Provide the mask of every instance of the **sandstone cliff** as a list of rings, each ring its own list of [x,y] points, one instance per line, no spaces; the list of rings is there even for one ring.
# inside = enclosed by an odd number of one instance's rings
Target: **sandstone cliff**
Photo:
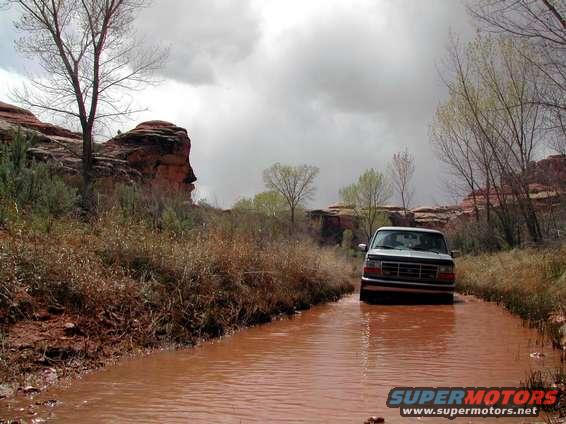
[[[95,151],[94,169],[97,177],[113,177],[130,181],[134,180],[166,189],[181,190],[190,195],[196,178],[189,159],[191,143],[186,130],[164,121],[150,121],[140,124],[132,130],[119,135],[104,143],[97,144]],[[80,155],[81,149],[81,134],[66,129],[58,126],[42,122],[30,111],[8,104],[0,102],[0,141],[10,141],[18,130],[34,136],[36,143],[30,152],[37,159],[50,162],[65,173],[80,173],[81,163]]]
[[[566,192],[566,155],[552,155],[539,161],[533,162],[529,165],[529,171],[527,177],[529,194],[536,207],[542,210],[557,205]],[[493,190],[488,194],[485,189],[480,189],[471,193],[465,197],[460,205],[463,213],[470,216],[474,214],[474,205],[480,210],[485,209],[488,198],[490,204],[495,207],[499,207],[500,201],[497,195]],[[505,200],[512,202],[513,198],[512,190],[509,186],[505,185],[499,189],[499,196],[504,196]]]
[[[126,161],[128,165],[141,173],[144,179],[148,181],[153,185],[174,189],[186,189],[190,192],[196,179],[195,175],[189,161],[191,143],[186,130],[168,122],[160,121],[148,121],[140,124],[132,130],[117,136],[104,144],[102,152],[106,155]]]

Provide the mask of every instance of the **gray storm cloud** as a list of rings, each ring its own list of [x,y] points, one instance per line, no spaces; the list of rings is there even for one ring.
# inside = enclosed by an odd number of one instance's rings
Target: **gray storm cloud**
[[[245,59],[253,50],[256,42],[259,38],[259,21],[247,0],[193,0],[189,1],[167,0],[154,1],[151,7],[142,11],[137,20],[137,31],[142,34],[151,35],[152,39],[170,48],[171,52],[169,60],[163,71],[164,76],[195,84],[211,84],[216,82],[215,66],[228,66],[233,63]]]
[[[449,199],[442,189],[437,164],[428,141],[428,129],[436,106],[446,95],[436,67],[443,57],[450,30],[465,39],[471,32],[463,3],[452,0],[367,0],[310,2],[267,0],[196,0],[192,1],[156,0],[139,16],[137,32],[170,47],[170,61],[163,71],[164,85],[140,94],[140,102],[146,102],[152,113],[134,117],[134,121],[156,118],[170,120],[187,127],[193,141],[192,159],[203,195],[227,208],[240,196],[248,196],[262,190],[261,171],[276,161],[293,164],[306,163],[319,166],[318,191],[312,206],[324,206],[338,200],[338,190],[353,181],[365,168],[374,167],[384,171],[393,153],[407,146],[416,156],[416,203],[427,205]],[[13,61],[16,53],[2,50],[4,57],[0,67]]]

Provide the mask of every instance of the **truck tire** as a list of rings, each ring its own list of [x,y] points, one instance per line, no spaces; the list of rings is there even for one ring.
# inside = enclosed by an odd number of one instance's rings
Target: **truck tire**
[[[453,304],[454,302],[454,295],[452,294],[443,294],[442,296],[441,294],[440,302],[443,304]]]
[[[360,289],[360,291],[359,298],[361,302],[369,302],[371,299],[371,294],[370,292],[363,289]]]

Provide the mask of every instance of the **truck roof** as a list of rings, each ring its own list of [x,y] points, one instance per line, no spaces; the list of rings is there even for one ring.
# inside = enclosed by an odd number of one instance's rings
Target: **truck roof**
[[[409,227],[401,227],[387,226],[385,227],[381,227],[377,229],[377,231],[384,230],[408,231],[415,232],[425,232],[432,233],[443,234],[442,232],[437,230],[425,228]]]

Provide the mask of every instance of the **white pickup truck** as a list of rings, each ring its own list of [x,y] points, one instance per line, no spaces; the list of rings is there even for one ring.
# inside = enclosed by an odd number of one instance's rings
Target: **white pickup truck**
[[[360,250],[366,252],[361,280],[360,300],[367,301],[384,292],[403,293],[411,293],[419,295],[433,295],[444,302],[452,302],[455,285],[454,260],[455,252],[449,252],[445,237],[441,232],[429,229],[401,227],[382,227],[377,230],[368,245],[364,244],[359,245]]]

